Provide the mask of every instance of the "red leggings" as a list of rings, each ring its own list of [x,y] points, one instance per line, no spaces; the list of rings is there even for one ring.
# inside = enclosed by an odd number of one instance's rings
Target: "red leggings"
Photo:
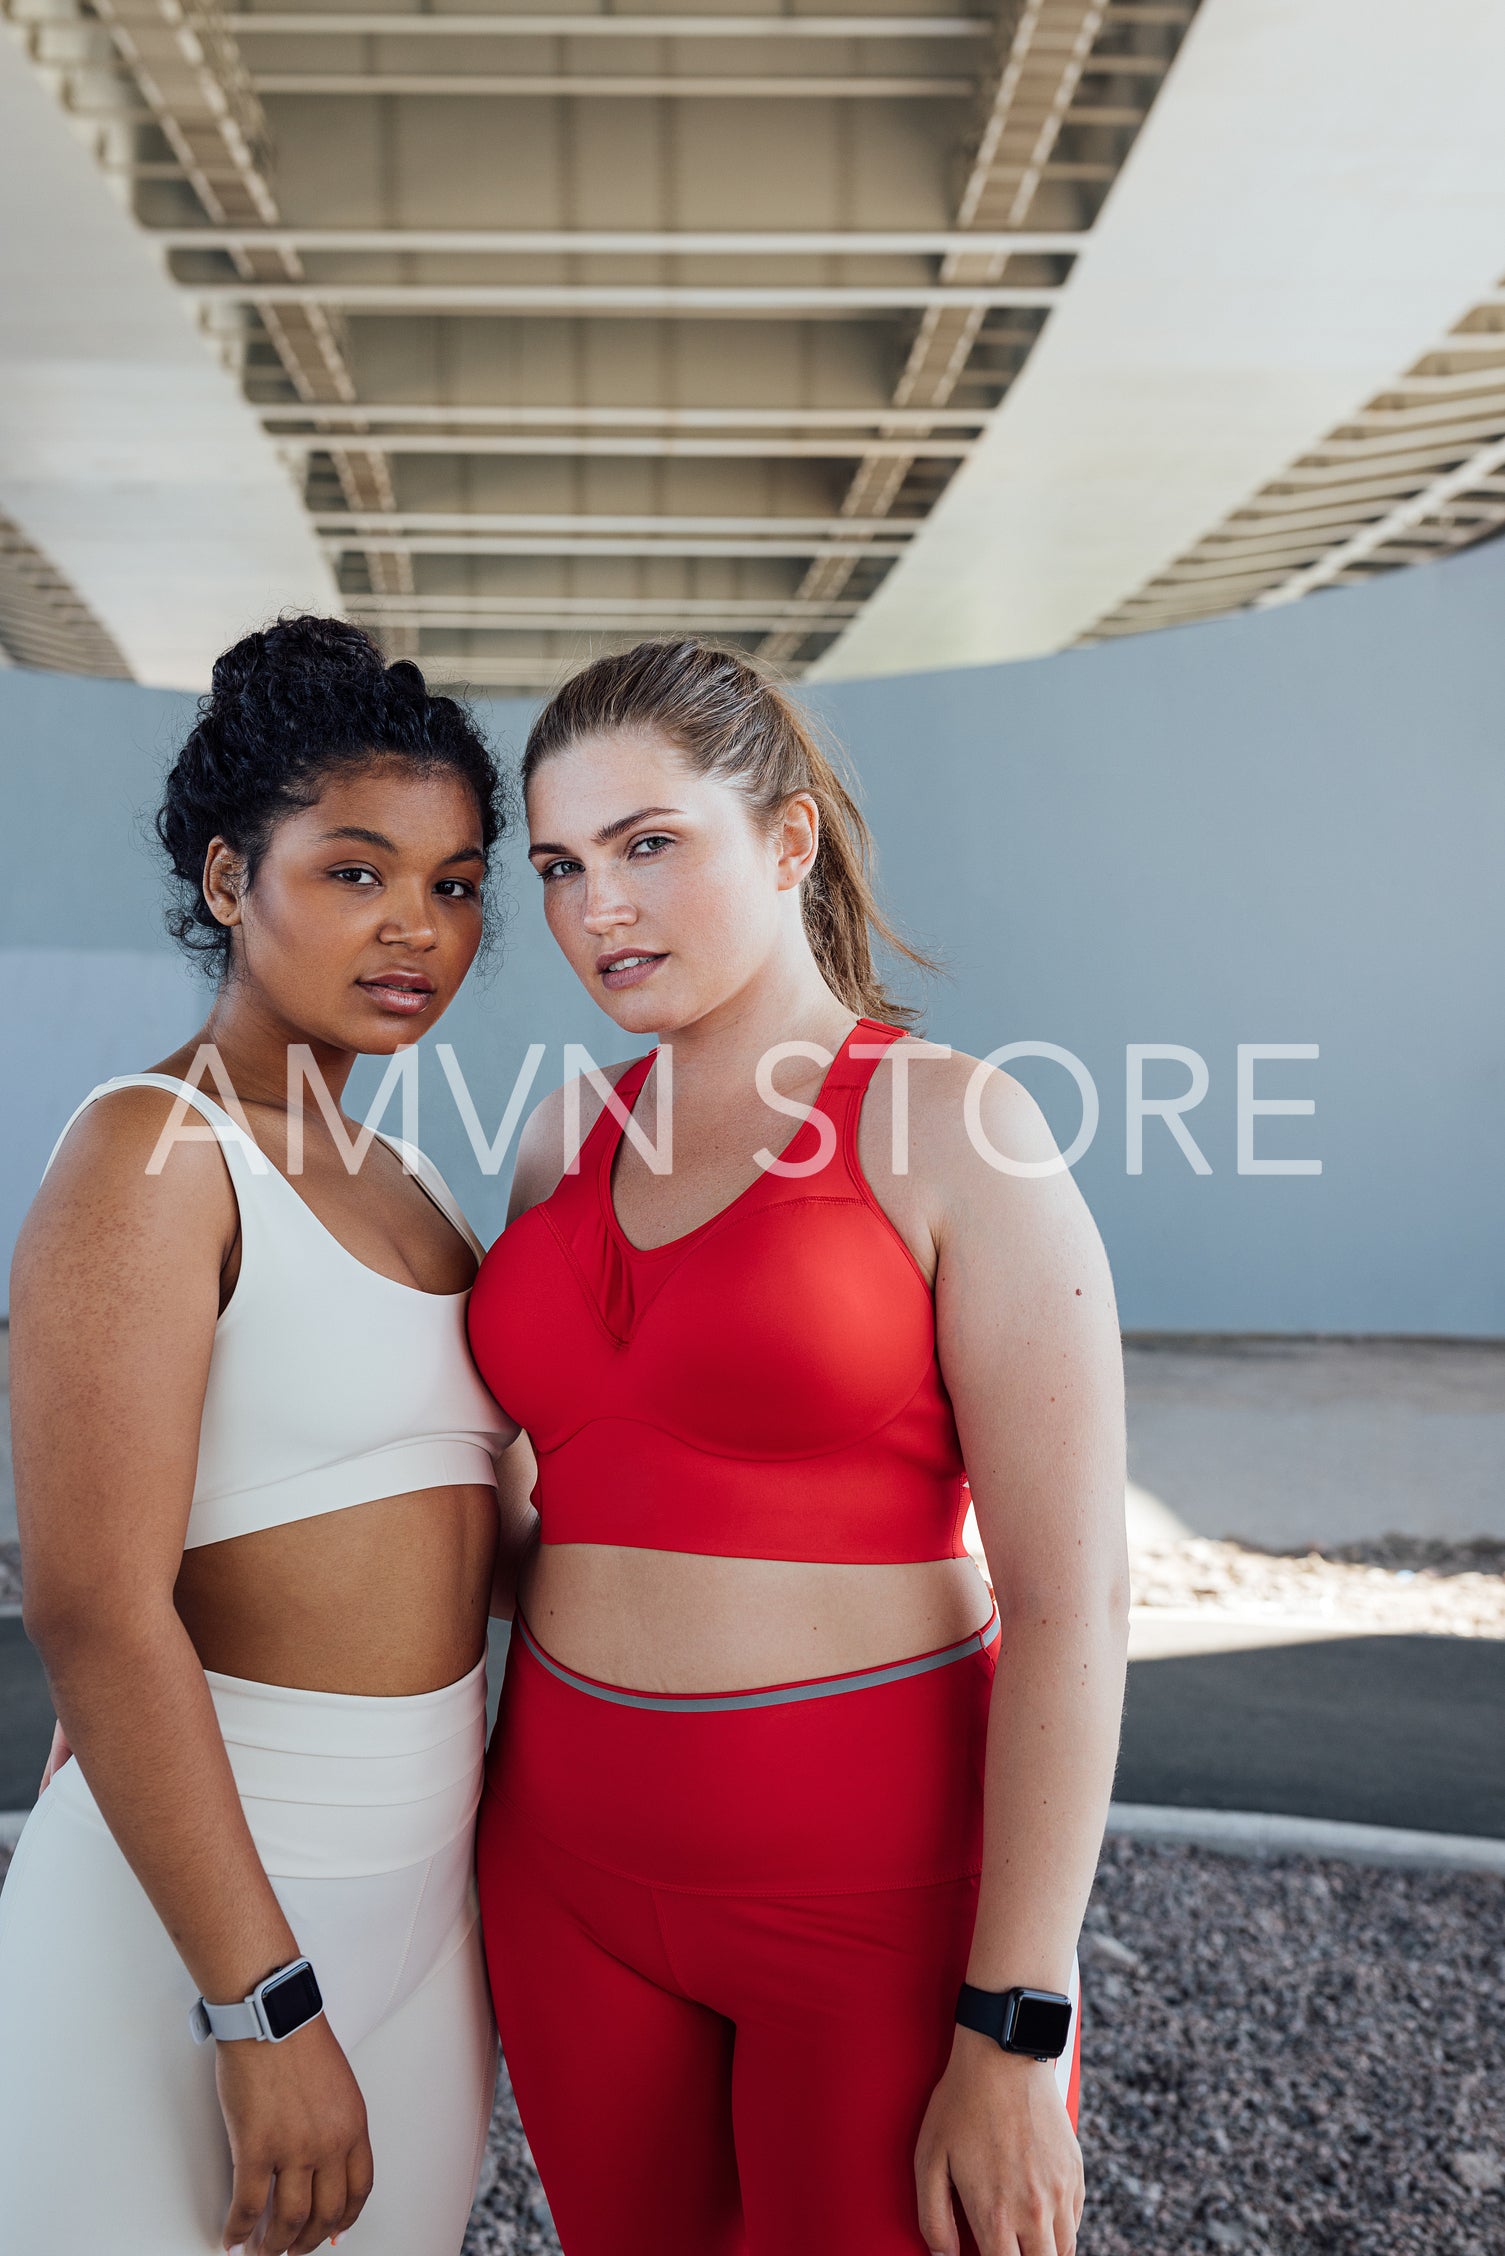
[[[779,1704],[696,1713],[670,1701],[620,1706],[557,1678],[523,1633],[514,1634],[478,1835],[480,1889],[492,1989],[506,2058],[565,2256],[921,2256],[912,2161],[923,2114],[947,2060],[975,1912],[991,1651],[878,1686]],[[1060,2077],[1075,2122],[1079,2048],[1077,2025]]]

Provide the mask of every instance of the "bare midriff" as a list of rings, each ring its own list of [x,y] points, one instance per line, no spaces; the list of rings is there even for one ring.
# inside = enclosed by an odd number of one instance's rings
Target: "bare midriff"
[[[398,1697],[434,1691],[468,1674],[483,1654],[498,1524],[496,1492],[475,1483],[410,1493],[331,1512],[186,1551],[175,1587],[174,1601],[204,1668],[232,1676],[311,1691]]]
[[[983,1627],[991,1611],[990,1593],[969,1557],[900,1564],[835,1564],[723,1557],[593,1544],[542,1545],[527,1562],[521,1584],[521,1608],[540,1645],[567,1666],[603,1682],[642,1690],[680,1693],[746,1689],[862,1670],[941,1648]]]

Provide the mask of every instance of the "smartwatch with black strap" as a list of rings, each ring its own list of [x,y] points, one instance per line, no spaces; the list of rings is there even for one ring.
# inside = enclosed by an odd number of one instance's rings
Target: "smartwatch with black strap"
[[[1057,2060],[1065,2049],[1071,2032],[1072,2008],[1068,1995],[1018,1986],[995,1994],[963,1982],[955,2017],[959,2024],[994,2040],[1004,2051],[1046,2061]]]

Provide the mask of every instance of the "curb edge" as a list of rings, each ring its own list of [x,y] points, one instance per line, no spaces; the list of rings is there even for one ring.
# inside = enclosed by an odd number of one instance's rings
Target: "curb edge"
[[[1250,1857],[1295,1855],[1390,1867],[1478,1872],[1505,1878],[1505,1840],[1421,1831],[1274,1813],[1113,1803],[1108,1814],[1106,1834],[1164,1846],[1195,1845],[1223,1854]]]

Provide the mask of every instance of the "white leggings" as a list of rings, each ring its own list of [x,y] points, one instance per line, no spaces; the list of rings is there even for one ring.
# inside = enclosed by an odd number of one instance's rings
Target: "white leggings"
[[[492,2102],[497,2057],[471,1870],[485,1728],[483,1663],[461,1682],[415,1698],[380,1698],[304,1692],[209,1673],[208,1679],[254,1842],[302,1951],[315,1963],[331,2023],[365,2096],[375,2165],[375,2191],[342,2248],[354,2256],[458,2256],[475,2192]],[[230,2188],[228,2143],[215,2092],[214,2045],[195,2046],[187,2022],[196,1987],[105,1824],[75,1760],[47,1788],[24,1830],[0,1899],[0,2212],[15,2256],[209,2256],[220,2247]]]

